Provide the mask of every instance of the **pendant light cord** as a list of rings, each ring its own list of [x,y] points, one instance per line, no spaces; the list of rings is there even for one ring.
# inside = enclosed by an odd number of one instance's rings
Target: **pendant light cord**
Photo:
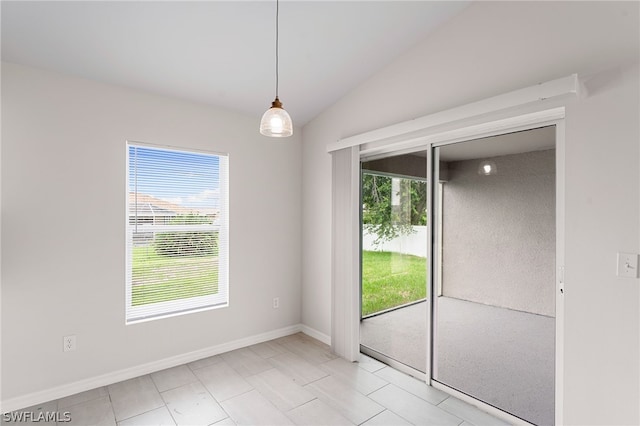
[[[279,57],[278,53],[279,49],[279,0],[276,0],[276,47],[275,52],[276,52],[275,56],[276,62],[276,98],[278,98],[279,80]]]

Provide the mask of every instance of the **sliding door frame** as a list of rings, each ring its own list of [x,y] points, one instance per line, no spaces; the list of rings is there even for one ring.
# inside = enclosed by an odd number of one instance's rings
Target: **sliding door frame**
[[[424,381],[428,379],[427,373],[420,370],[412,366],[381,352],[375,348],[359,344],[360,352],[384,363],[397,370],[405,373]],[[361,168],[360,175],[360,197],[358,205],[360,209],[360,226],[359,230],[360,234],[360,248],[358,260],[360,269],[359,282],[360,314],[360,321],[363,321],[362,312],[362,299],[364,295],[362,283],[362,276],[363,234],[364,226],[362,220],[362,181],[364,172],[362,169],[362,158],[360,155],[359,159]],[[395,173],[374,172],[381,176],[394,177],[422,182],[427,185],[427,204],[429,199],[429,180],[425,169],[425,178],[414,176]],[[429,255],[427,254],[425,269],[429,270]],[[424,241],[427,246],[427,253],[429,250],[429,241]],[[429,322],[425,314],[424,320],[428,326]],[[429,298],[427,292],[426,304],[429,305]],[[388,310],[398,309],[403,307],[395,307]],[[370,316],[378,315],[380,313],[375,313]],[[428,289],[426,281],[424,287]],[[417,300],[411,303],[418,303]],[[360,331],[360,324],[358,328]]]
[[[554,125],[556,158],[555,163],[556,177],[555,188],[556,197],[555,225],[556,229],[555,284],[555,425],[563,425],[563,404],[564,384],[563,380],[564,340],[564,289],[565,235],[565,133],[564,108],[556,112],[555,117],[548,117],[524,126],[518,125],[515,119],[512,127],[506,120],[503,127],[490,136],[494,136]],[[438,213],[434,207],[438,201],[434,199],[435,185],[439,184],[436,180],[433,157],[435,148],[480,138],[471,133],[464,138],[456,138],[429,144],[428,155],[428,173],[431,183],[428,187],[430,193],[428,201],[428,235],[430,247],[429,256],[428,292],[433,295],[438,291],[437,267],[440,262],[440,253],[433,253],[441,231],[433,233],[433,226],[439,226]],[[434,329],[436,321],[434,309],[435,298],[431,297],[427,305],[429,324],[427,325],[429,346],[428,350],[427,383],[460,399],[482,408],[488,412],[515,424],[530,424],[521,419],[433,379],[433,360],[435,348]]]
[[[332,349],[337,355],[355,362],[359,357],[360,266],[359,221],[359,173],[355,170],[360,161],[413,152],[423,149],[427,151],[427,176],[432,176],[432,149],[437,146],[546,126],[555,125],[556,133],[556,327],[555,417],[557,426],[563,424],[564,368],[564,320],[565,178],[565,106],[578,100],[582,86],[577,74],[506,93],[476,102],[342,139],[327,144],[327,150],[334,158],[334,168],[336,157],[341,157],[345,170],[333,170],[333,202],[332,211],[333,225],[341,225],[340,233],[334,227],[332,244]],[[433,259],[433,196],[432,185],[428,185],[428,256]],[[506,414],[512,422],[519,419],[451,389],[444,390],[501,417]],[[442,386],[431,380],[432,343],[427,350],[426,382],[437,387]],[[431,328],[432,312],[428,305],[428,342],[432,342]],[[433,268],[429,268],[428,288],[433,296]],[[344,180],[348,175],[352,177],[352,181]]]
[[[378,145],[374,147],[362,145],[341,150],[351,157],[352,177],[350,192],[353,196],[353,203],[350,208],[355,209],[359,207],[359,184],[360,172],[354,170],[356,163],[423,150],[427,152],[427,177],[433,177],[433,150],[437,147],[477,139],[533,129],[546,126],[555,126],[556,162],[556,268],[555,387],[555,416],[557,425],[563,424],[563,413],[564,307],[564,219],[565,122],[565,107],[557,107],[452,129],[426,136],[387,145]],[[350,360],[357,360],[360,349],[359,338],[359,315],[353,315],[360,310],[360,263],[360,237],[355,237],[350,247],[352,264],[351,268],[354,278],[346,288],[339,289],[334,286],[334,303],[339,292],[343,296],[349,294],[351,307],[346,307],[350,314],[351,321],[344,323],[351,338],[341,342],[336,353]],[[426,383],[453,395],[507,421],[517,424],[529,424],[522,420],[494,407],[440,383],[432,379],[433,345],[433,296],[427,302],[427,338],[425,378]],[[433,260],[434,234],[433,225],[436,219],[434,209],[434,191],[433,182],[427,185],[427,213],[428,217],[427,234],[428,242],[427,255],[430,263],[427,286],[428,294],[434,295],[437,290]],[[360,224],[353,220],[360,217],[353,209],[351,215],[353,226],[359,229]]]

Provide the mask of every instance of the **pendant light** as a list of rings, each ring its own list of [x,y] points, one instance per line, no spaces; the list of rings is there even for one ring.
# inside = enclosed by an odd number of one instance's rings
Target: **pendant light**
[[[288,113],[282,108],[282,104],[278,97],[278,64],[278,42],[279,30],[278,26],[279,14],[279,0],[276,0],[276,48],[275,52],[276,74],[276,95],[271,107],[265,112],[261,120],[260,127],[260,134],[271,137],[287,137],[293,135],[293,128],[292,121]]]

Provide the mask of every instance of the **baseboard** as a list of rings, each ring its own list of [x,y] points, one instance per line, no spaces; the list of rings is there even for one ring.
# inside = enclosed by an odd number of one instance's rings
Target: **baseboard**
[[[128,368],[40,391],[8,399],[0,402],[0,414],[28,407],[69,396],[78,393],[130,379],[187,363],[211,356],[297,333],[301,331],[321,341],[327,336],[301,324],[298,324],[217,345],[199,350]]]
[[[303,324],[301,324],[301,332],[322,342],[328,345],[331,345],[331,337],[315,329]]]

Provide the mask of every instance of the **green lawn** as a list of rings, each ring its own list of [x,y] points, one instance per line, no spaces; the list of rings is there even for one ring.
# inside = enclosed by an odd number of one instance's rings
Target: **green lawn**
[[[389,252],[363,251],[362,268],[362,315],[364,316],[400,305],[426,298],[426,258]]]
[[[153,246],[133,247],[132,282],[132,305],[136,306],[152,303],[217,293],[218,271],[217,258],[213,256],[199,257],[171,257],[158,255]]]
[[[132,302],[133,306],[217,293],[218,270],[217,258],[212,256],[202,257],[175,257],[159,256],[153,246],[133,248]],[[363,299],[362,314],[366,315],[425,298],[426,294],[426,258],[388,252],[366,251],[363,254]]]

